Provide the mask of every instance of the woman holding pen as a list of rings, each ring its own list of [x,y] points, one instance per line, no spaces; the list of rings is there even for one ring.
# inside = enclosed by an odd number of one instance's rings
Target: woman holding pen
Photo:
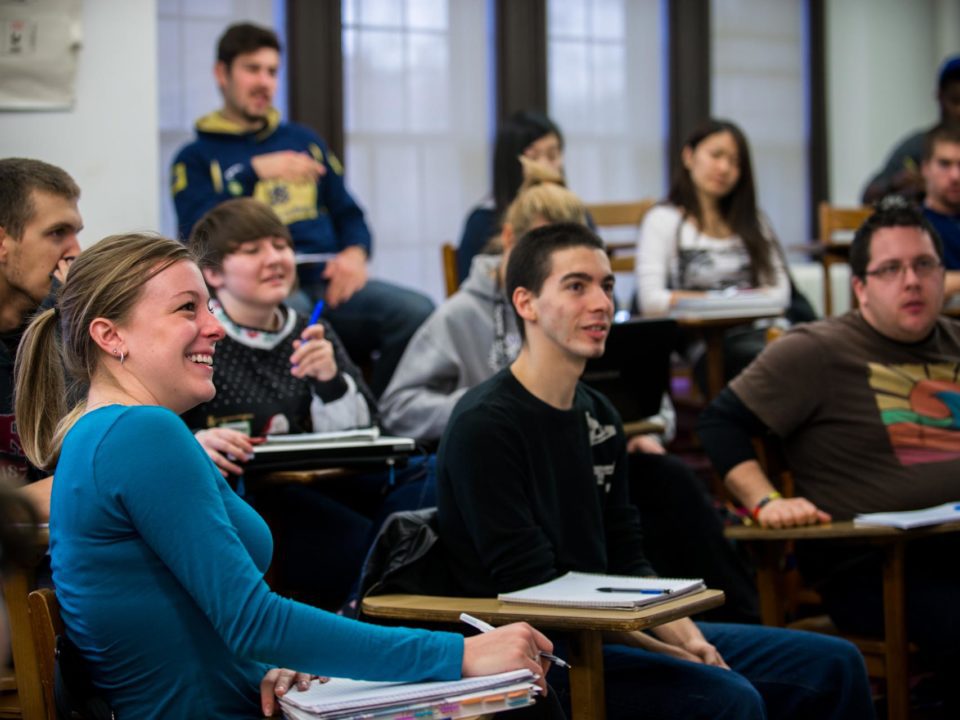
[[[523,668],[543,674],[539,652],[553,650],[550,641],[524,623],[465,639],[461,635],[365,625],[272,594],[262,578],[273,554],[270,533],[262,519],[233,492],[178,415],[214,397],[213,368],[224,330],[208,308],[209,295],[200,271],[186,248],[174,241],[142,234],[109,237],[79,255],[60,293],[58,308],[38,314],[25,332],[16,363],[16,411],[27,456],[37,466],[56,473],[51,504],[51,565],[67,637],[77,646],[94,683],[120,718],[206,717],[247,718],[274,712],[276,695],[304,685],[312,673],[377,680],[446,679]],[[83,399],[68,408],[64,375]]]
[[[267,435],[347,430],[377,424],[378,414],[376,400],[331,326],[319,316],[323,305],[318,302],[309,321],[285,304],[297,277],[290,233],[271,208],[249,197],[224,202],[203,216],[194,227],[188,245],[201,260],[203,276],[212,295],[211,311],[227,333],[218,344],[213,380],[218,394],[182,415],[222,474],[239,477],[256,444]],[[386,471],[325,481],[321,487],[292,484],[277,490],[276,504],[284,521],[284,551],[278,559],[278,575],[287,589],[323,607],[337,608],[346,600],[382,518],[391,511],[413,509],[432,504],[434,492],[421,465],[413,461],[393,477]]]

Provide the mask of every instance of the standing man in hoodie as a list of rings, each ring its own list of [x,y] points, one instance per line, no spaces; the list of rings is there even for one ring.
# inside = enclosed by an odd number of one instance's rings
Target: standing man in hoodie
[[[229,26],[219,40],[214,74],[223,98],[223,108],[196,121],[198,138],[180,150],[173,164],[171,182],[181,238],[187,238],[196,221],[211,208],[232,197],[251,196],[269,205],[290,229],[298,255],[313,255],[315,260],[298,264],[299,285],[313,301],[325,300],[324,314],[342,338],[351,356],[358,362],[375,350],[379,352],[370,386],[378,396],[384,390],[411,336],[434,308],[430,300],[417,292],[368,278],[367,264],[373,242],[362,211],[345,187],[341,163],[321,138],[308,128],[282,121],[273,103],[280,60],[280,44],[276,34],[269,29],[246,23]]]

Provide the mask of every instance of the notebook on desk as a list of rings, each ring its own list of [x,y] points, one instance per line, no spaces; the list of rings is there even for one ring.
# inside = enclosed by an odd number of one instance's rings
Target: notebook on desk
[[[953,501],[938,506],[910,511],[882,512],[859,514],[854,518],[854,526],[859,527],[885,526],[902,529],[907,529],[930,526],[939,524],[960,522],[960,501]]]
[[[248,471],[264,471],[310,469],[348,465],[381,464],[405,458],[415,451],[415,441],[410,438],[380,435],[369,430],[361,430],[344,433],[329,433],[271,436],[263,443],[254,447],[254,456],[245,466]]]
[[[549,582],[510,593],[497,595],[500,602],[570,607],[624,609],[633,609],[655,604],[705,589],[703,579],[654,578],[569,572]]]
[[[581,380],[607,397],[625,422],[635,421],[658,414],[664,393],[668,391],[670,376],[670,359],[676,339],[677,325],[673,319],[634,319],[612,325],[603,357],[589,359]]]

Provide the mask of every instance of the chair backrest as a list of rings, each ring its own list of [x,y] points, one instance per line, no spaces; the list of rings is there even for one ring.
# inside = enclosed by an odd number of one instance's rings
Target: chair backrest
[[[450,243],[444,243],[441,247],[442,264],[444,277],[446,296],[450,297],[458,290],[460,282],[459,281],[457,263],[457,252],[455,246]]]
[[[818,210],[819,238],[821,243],[828,245],[836,243],[838,233],[853,233],[873,212],[873,208],[868,206],[850,207],[838,207],[824,201],[819,204]]]
[[[59,604],[54,591],[48,588],[43,588],[29,592],[28,599],[32,636],[36,649],[47,719],[57,720],[54,696],[55,653],[55,638],[64,632],[63,622],[60,617]]]
[[[848,207],[838,207],[824,201],[818,205],[818,239],[823,247],[821,257],[824,273],[824,316],[829,318],[833,313],[832,284],[830,267],[838,263],[847,264],[849,254],[849,244],[854,232],[874,212],[870,206]],[[851,287],[850,296],[850,307],[856,307],[856,300]]]
[[[632,228],[634,237],[630,241],[622,242],[608,242],[607,247],[611,257],[611,266],[614,272],[633,272],[635,265],[635,259],[634,254],[636,242],[636,232],[645,215],[655,204],[656,200],[649,198],[631,202],[590,204],[585,207],[602,237],[606,228]]]

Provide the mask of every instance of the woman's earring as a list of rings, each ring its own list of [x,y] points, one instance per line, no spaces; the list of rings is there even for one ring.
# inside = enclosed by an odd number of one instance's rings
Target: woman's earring
[[[113,353],[114,355],[119,357],[119,361],[121,366],[122,366],[125,358],[125,354],[121,351],[116,348],[114,348]]]

